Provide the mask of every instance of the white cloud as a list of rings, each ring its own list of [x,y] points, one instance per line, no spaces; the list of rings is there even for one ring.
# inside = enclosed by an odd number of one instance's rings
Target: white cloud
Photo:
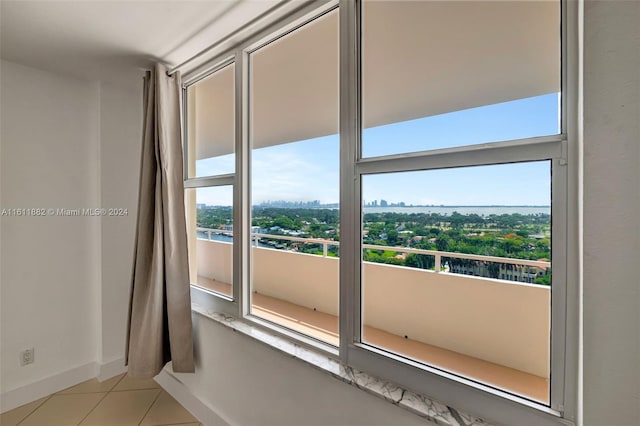
[[[290,201],[306,201],[319,200],[323,203],[330,203],[337,202],[339,195],[337,161],[334,165],[319,161],[314,161],[312,152],[304,156],[297,150],[280,149],[276,150],[265,149],[254,152],[252,168],[252,204],[258,204],[267,200],[277,201],[281,200]]]

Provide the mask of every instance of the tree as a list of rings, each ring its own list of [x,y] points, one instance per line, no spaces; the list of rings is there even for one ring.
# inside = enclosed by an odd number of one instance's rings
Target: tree
[[[397,245],[398,241],[398,232],[395,230],[391,230],[387,232],[387,244],[391,246],[393,246]]]
[[[298,229],[295,224],[293,220],[287,217],[283,216],[280,216],[273,220],[272,225],[273,226],[278,226],[283,229],[290,229],[288,230]]]
[[[437,238],[435,242],[438,251],[447,251],[451,241],[447,236],[442,235],[438,237]]]
[[[424,269],[432,269],[435,265],[435,259],[431,256],[420,254],[411,253],[407,255],[405,261],[405,265],[409,267]]]

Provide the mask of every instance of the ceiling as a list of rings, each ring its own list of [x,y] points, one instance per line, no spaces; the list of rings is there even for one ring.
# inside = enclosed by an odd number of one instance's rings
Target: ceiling
[[[284,3],[280,0],[180,0],[156,1],[152,0],[104,1],[83,0],[65,1],[36,1],[0,0],[0,52],[2,59],[50,71],[69,74],[77,77],[114,82],[129,81],[132,73],[140,73],[157,59],[172,66],[180,63],[276,5]]]

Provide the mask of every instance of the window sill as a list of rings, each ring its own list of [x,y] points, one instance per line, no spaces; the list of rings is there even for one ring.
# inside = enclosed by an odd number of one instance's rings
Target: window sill
[[[491,426],[488,423],[422,395],[417,394],[389,382],[374,377],[345,365],[320,352],[301,346],[290,340],[240,320],[235,317],[206,308],[198,303],[192,302],[192,311],[254,339],[292,357],[303,361],[315,368],[331,375],[335,378],[410,411],[419,416],[439,425],[446,426]]]

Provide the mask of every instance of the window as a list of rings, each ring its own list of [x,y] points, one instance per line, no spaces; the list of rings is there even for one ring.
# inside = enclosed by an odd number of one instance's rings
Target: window
[[[222,186],[187,188],[185,196],[187,200],[187,222],[189,226],[189,239],[190,271],[191,282],[195,285],[231,298],[233,297],[232,287],[233,279],[233,195],[232,186]]]
[[[458,2],[368,1],[361,2],[361,49],[362,105],[361,158],[356,160],[354,174],[360,185],[353,197],[361,201],[362,257],[358,287],[361,315],[354,325],[364,349],[372,347],[544,404],[550,404],[551,294],[555,287],[551,283],[552,202],[552,181],[560,142],[560,4],[552,2]],[[537,284],[529,284],[529,273],[536,268],[546,271]],[[478,145],[493,143],[492,152],[483,157]],[[532,157],[533,145],[540,151]]]
[[[252,244],[250,260],[251,268],[251,314],[332,345],[338,346],[338,278],[339,202],[338,71],[338,11],[333,10],[250,52],[248,60],[249,72],[251,163],[251,210]]]
[[[235,162],[235,108],[234,83],[235,63],[223,64],[223,66],[189,86],[185,91],[186,117],[187,115],[185,146],[185,203],[188,233],[190,276],[192,284],[225,297],[233,298],[233,256],[234,228],[233,197]]]
[[[563,2],[457,2],[346,0],[316,8],[311,4],[263,30],[185,77],[187,193],[188,200],[192,282],[210,295],[213,304],[252,323],[300,341],[361,370],[505,424],[558,424],[558,419],[574,420],[576,323],[573,319],[576,268],[570,251],[575,239],[566,226],[576,194],[573,137],[575,122],[572,60],[568,54],[576,11]]]
[[[362,343],[544,403],[549,403],[550,282],[551,194],[549,161],[544,161],[434,170],[362,175],[363,233],[361,301],[362,309]],[[530,272],[537,269],[545,272],[538,285],[528,285]]]

